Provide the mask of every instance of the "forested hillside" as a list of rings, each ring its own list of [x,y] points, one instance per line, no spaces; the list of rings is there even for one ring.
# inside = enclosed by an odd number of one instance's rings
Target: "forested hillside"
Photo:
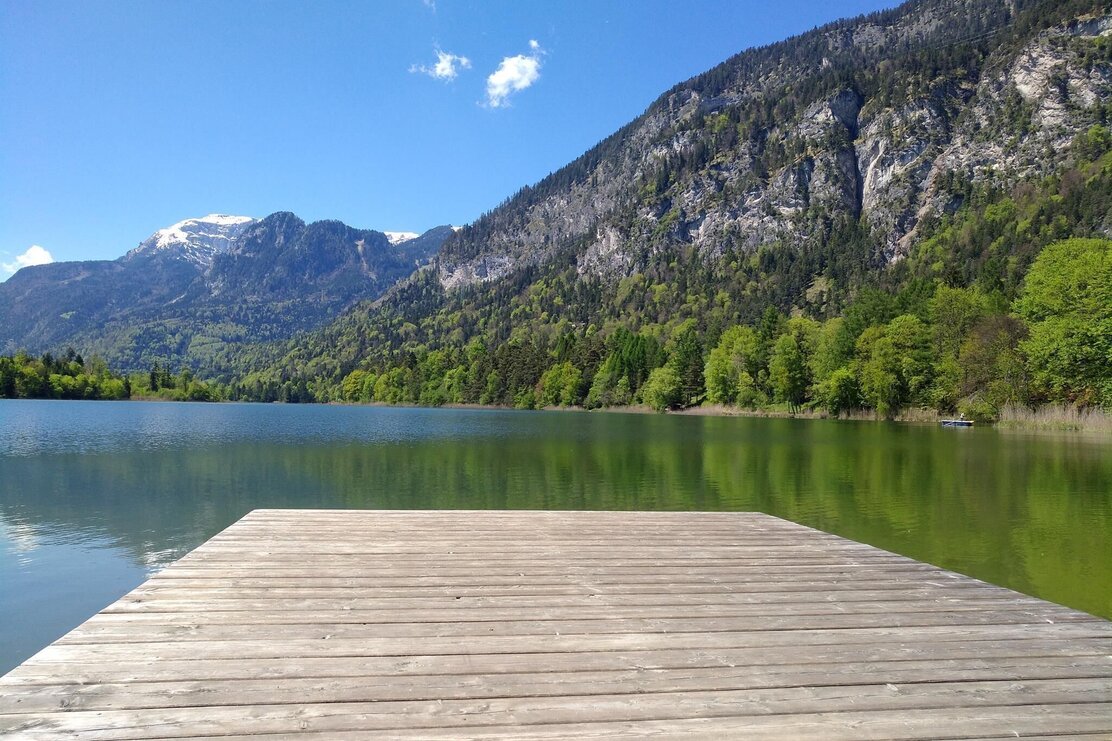
[[[644,114],[571,164],[521,192],[445,242],[433,266],[331,325],[287,344],[258,347],[238,360],[243,379],[236,392],[247,398],[298,400],[352,399],[433,404],[451,402],[608,405],[640,401],[662,408],[709,402],[841,409],[863,406],[887,415],[908,405],[992,415],[1002,404],[1056,401],[1109,405],[1107,317],[1089,313],[1085,329],[1071,307],[1037,298],[1047,272],[1107,266],[1107,241],[1068,241],[1112,234],[1109,120],[1112,116],[1112,17],[1108,3],[1087,0],[1004,2],[997,0],[921,0],[890,11],[837,23],[737,57],[665,93]],[[1070,288],[1093,307],[1108,306],[1106,287],[1081,282]]]

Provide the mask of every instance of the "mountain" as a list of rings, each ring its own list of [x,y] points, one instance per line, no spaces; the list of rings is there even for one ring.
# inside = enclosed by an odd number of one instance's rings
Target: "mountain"
[[[921,311],[938,287],[975,288],[1003,307],[1016,296],[1028,267],[1045,244],[1064,237],[1112,234],[1112,203],[1105,154],[1112,146],[1112,6],[1092,0],[914,0],[891,10],[834,23],[766,47],[748,50],[666,92],[641,115],[561,170],[522,190],[445,241],[431,266],[316,332],[257,352],[237,366],[259,384],[296,382],[322,399],[338,393],[340,380],[356,369],[411,378],[401,398],[420,399],[422,360],[436,353],[442,372],[469,367],[476,354],[502,355],[492,395],[482,391],[486,380],[470,378],[467,397],[509,400],[534,387],[553,361],[573,355],[581,390],[590,386],[620,329],[672,344],[677,330],[692,323],[699,345],[709,351],[730,326],[767,324],[768,341],[775,340],[776,315],[824,320],[844,314],[879,287],[902,307]],[[854,324],[855,333],[893,318],[887,308]]]
[[[213,214],[204,217],[184,220],[164,229],[159,230],[137,247],[126,254],[125,259],[131,260],[164,255],[167,259],[184,260],[193,263],[202,269],[209,268],[216,254],[228,251],[235,239],[256,220],[250,217]]]
[[[185,364],[209,374],[221,371],[235,347],[245,343],[281,339],[326,322],[357,301],[374,298],[429,259],[452,230],[446,225],[394,244],[383,232],[357,229],[332,220],[307,224],[291,213],[276,213],[261,219],[217,214],[183,221],[154,233],[118,260],[60,263],[24,268],[0,285],[0,349],[9,354],[20,348],[35,352],[73,347],[86,354],[98,353],[120,370],[143,370],[157,362],[174,367]]]
[[[580,276],[607,280],[632,276],[686,249],[712,261],[727,252],[798,254],[805,246],[829,242],[840,224],[862,229],[873,268],[907,258],[923,221],[955,212],[968,185],[1002,187],[1061,168],[1071,155],[1070,143],[1082,130],[1107,120],[1110,88],[1107,53],[1112,22],[1096,2],[981,0],[921,0],[893,10],[834,24],[772,46],[746,52],[664,94],[646,113],[565,168],[521,192],[446,243],[438,264],[439,283],[446,289],[490,281],[570,251]],[[805,295],[779,295],[779,302],[810,303]]]

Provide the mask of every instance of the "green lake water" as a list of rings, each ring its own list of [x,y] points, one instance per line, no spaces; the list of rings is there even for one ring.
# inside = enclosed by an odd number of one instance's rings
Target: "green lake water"
[[[1106,436],[1031,434],[863,422],[577,413],[319,406],[102,402],[0,401],[0,674],[12,667],[255,507],[670,510],[761,511],[838,534],[1112,619],[1112,439]]]

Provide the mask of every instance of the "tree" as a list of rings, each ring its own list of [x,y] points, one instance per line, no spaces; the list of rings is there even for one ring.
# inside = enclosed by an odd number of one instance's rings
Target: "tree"
[[[678,326],[673,335],[668,364],[679,380],[679,399],[675,403],[682,406],[690,406],[700,404],[705,394],[705,389],[703,373],[704,363],[701,344],[693,321],[689,320]]]
[[[788,403],[789,407],[793,412],[803,403],[809,382],[809,376],[804,355],[799,342],[793,334],[785,333],[776,340],[769,361],[769,380],[777,400]]]
[[[458,366],[451,369],[445,373],[442,386],[443,392],[444,403],[457,404],[462,402],[464,398],[467,370],[464,366]]]
[[[928,404],[930,400],[928,391],[933,380],[932,363],[933,358],[930,341],[930,330],[921,320],[912,315],[902,315],[893,319],[885,329],[885,335],[891,342],[898,356],[898,375],[900,390],[900,403]]]
[[[855,336],[851,336],[845,320],[841,317],[836,317],[827,321],[818,329],[815,349],[810,359],[810,370],[815,383],[822,383],[835,371],[847,365],[853,358]]]
[[[581,372],[569,362],[565,361],[554,366],[543,374],[538,385],[537,402],[540,406],[572,405],[578,403],[580,396],[580,389],[582,378]]]
[[[869,327],[885,324],[898,314],[895,297],[888,293],[872,288],[866,288],[861,291],[854,303],[849,306],[844,313],[846,327],[851,336],[858,336]]]
[[[467,372],[464,384],[464,399],[469,402],[476,403],[480,402],[486,397],[489,375],[492,371],[492,363],[485,346],[480,341],[476,340],[468,344],[464,351]]]
[[[1020,342],[1027,336],[1027,328],[1020,319],[1010,316],[990,315],[978,321],[963,344],[960,352],[959,363],[961,370],[961,395],[967,399],[980,399],[994,418],[1005,404],[1026,404],[1029,397],[1029,381],[1025,360],[1019,349]]]
[[[633,390],[641,387],[652,368],[662,365],[663,359],[660,344],[655,338],[642,333],[635,334],[620,326],[614,333],[608,343],[609,354],[606,360],[613,359],[610,370],[615,376],[612,383],[616,384],[623,377],[627,379],[629,385]],[[589,363],[590,358],[585,357],[579,366],[585,368]]]
[[[352,402],[360,401],[367,372],[357,368],[347,375],[343,380],[341,384],[343,397],[345,401]]]
[[[683,391],[681,378],[674,368],[670,364],[652,370],[641,390],[642,400],[653,409],[659,412],[678,406],[681,402]]]
[[[988,303],[986,298],[977,288],[952,288],[944,285],[938,287],[928,304],[936,357],[941,359],[947,357],[956,357],[966,335],[977,320],[988,311]]]
[[[420,404],[428,406],[439,406],[447,401],[443,384],[445,375],[448,369],[454,363],[450,353],[443,350],[434,350],[423,354],[417,364],[415,380],[418,386],[417,395],[417,400]]]
[[[597,371],[593,379],[584,404],[589,408],[595,408],[609,406],[618,403],[613,396],[617,386],[617,379],[621,377],[617,369],[618,359],[616,355],[610,354]]]
[[[759,346],[760,340],[755,330],[747,326],[737,326],[731,328],[722,334],[716,347],[709,353],[705,369],[705,377],[707,400],[716,404],[731,404],[740,402],[739,396],[745,391],[746,402],[751,402],[754,382],[753,376],[758,372],[760,351]]]
[[[369,372],[364,375],[362,386],[359,393],[359,401],[366,403],[374,401],[374,390],[378,378],[376,374]]]
[[[1094,124],[1087,130],[1076,137],[1073,143],[1074,150],[1081,158],[1089,160],[1096,160],[1105,152],[1112,148],[1112,133],[1104,125]]]
[[[480,403],[485,404],[492,404],[499,403],[503,400],[504,388],[504,383],[500,374],[496,369],[491,369],[487,375],[485,381],[485,386],[480,399]]]
[[[14,398],[16,395],[16,367],[13,359],[4,357],[0,357],[0,398]]]
[[[835,370],[815,386],[815,401],[831,415],[836,416],[845,411],[859,407],[861,403],[861,395],[860,386],[856,375],[850,367],[842,367]]]
[[[402,403],[408,401],[407,390],[412,371],[404,367],[395,367],[381,374],[376,381],[374,395],[376,400],[392,404]]]
[[[1112,241],[1097,239],[1070,239],[1050,244],[1037,256],[1024,281],[1021,294],[1014,304],[1015,309],[1028,323],[1031,335],[1019,345],[1028,358],[1028,366],[1034,385],[1048,399],[1112,407]]]
[[[900,358],[899,353],[892,341],[887,337],[882,335],[873,342],[867,359],[861,367],[861,388],[864,400],[882,416],[890,418],[902,403],[900,384]]]

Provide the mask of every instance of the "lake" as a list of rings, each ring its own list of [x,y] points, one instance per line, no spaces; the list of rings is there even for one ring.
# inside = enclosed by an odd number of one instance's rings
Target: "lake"
[[[0,674],[6,671],[251,510],[257,507],[671,510],[718,510],[766,512],[1112,619],[1112,438],[865,422],[552,412],[323,406],[0,400]]]

